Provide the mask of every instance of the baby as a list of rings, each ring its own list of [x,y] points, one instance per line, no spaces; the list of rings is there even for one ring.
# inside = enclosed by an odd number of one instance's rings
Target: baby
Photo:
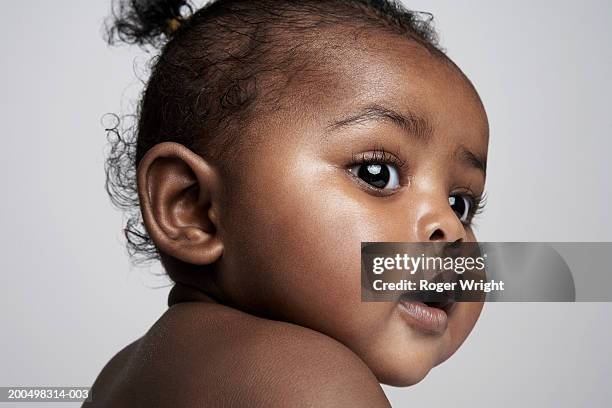
[[[447,304],[434,329],[419,323],[419,315],[435,307],[421,303],[361,301],[360,242],[475,242],[471,221],[482,205],[488,141],[488,119],[476,90],[461,71],[439,48],[427,14],[412,12],[389,0],[216,0],[199,9],[180,0],[133,0],[115,4],[109,40],[160,48],[139,106],[136,133],[127,138],[118,129],[107,165],[109,192],[122,208],[137,208],[125,229],[131,255],[159,259],[174,283],[169,298],[169,309],[145,335],[119,352],[105,367],[93,385],[91,407],[298,407],[389,407],[380,383],[404,387],[421,381],[433,367],[448,359],[468,336],[480,314],[482,302]]]

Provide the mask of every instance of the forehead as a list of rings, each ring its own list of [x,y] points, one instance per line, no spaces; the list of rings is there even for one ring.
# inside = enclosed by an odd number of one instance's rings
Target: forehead
[[[310,116],[310,121],[327,122],[348,115],[368,106],[383,106],[399,112],[414,114],[427,120],[437,141],[463,144],[486,155],[486,148],[488,141],[488,124],[486,114],[479,97],[472,85],[459,69],[450,61],[432,54],[422,46],[404,37],[383,33],[367,33],[367,35],[339,37],[335,42],[327,40],[324,46],[313,48],[315,67],[306,71],[305,75],[293,75],[284,92],[285,107],[298,109],[301,116]]]

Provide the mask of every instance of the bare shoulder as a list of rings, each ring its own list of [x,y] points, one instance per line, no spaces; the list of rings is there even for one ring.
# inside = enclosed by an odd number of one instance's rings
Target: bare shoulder
[[[118,407],[127,406],[189,407],[210,406],[268,407],[283,406],[388,407],[388,402],[376,378],[358,356],[334,339],[312,330],[292,324],[259,318],[218,304],[187,302],[172,306],[158,321],[143,338],[124,349],[107,365],[96,381],[92,391],[93,402],[87,407],[108,406]]]

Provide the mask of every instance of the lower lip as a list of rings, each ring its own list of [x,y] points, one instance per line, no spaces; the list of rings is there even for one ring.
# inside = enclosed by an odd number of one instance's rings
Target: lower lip
[[[444,310],[428,306],[421,302],[400,300],[398,304],[400,312],[407,321],[410,326],[422,332],[437,335],[441,334],[446,330],[448,322],[448,315]]]

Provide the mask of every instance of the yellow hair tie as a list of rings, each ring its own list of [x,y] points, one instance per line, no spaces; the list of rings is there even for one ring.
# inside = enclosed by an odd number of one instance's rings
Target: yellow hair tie
[[[168,20],[166,31],[167,36],[168,35],[172,35],[179,29],[183,22],[184,21],[182,17],[175,17],[173,18]]]

